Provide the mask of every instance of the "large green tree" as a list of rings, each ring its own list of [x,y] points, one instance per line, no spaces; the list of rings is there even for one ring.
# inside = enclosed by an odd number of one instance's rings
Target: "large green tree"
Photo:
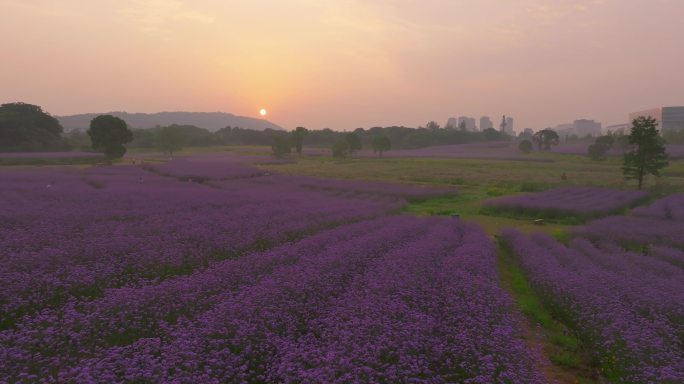
[[[333,157],[340,158],[348,157],[347,156],[350,152],[348,140],[344,139],[338,139],[333,145],[331,149],[332,149],[332,153]]]
[[[372,148],[374,152],[379,154],[379,157],[382,157],[383,153],[391,149],[391,142],[388,137],[383,135],[378,135],[380,136],[375,136],[372,140]]]
[[[32,151],[63,150],[69,148],[65,141],[61,136],[63,129],[58,120],[42,110],[39,106],[19,102],[17,103],[9,103],[0,105],[0,151]]]
[[[638,189],[642,188],[644,175],[649,175],[660,176],[660,170],[668,165],[668,159],[663,142],[658,133],[656,119],[649,117],[641,116],[633,120],[629,141],[632,146],[632,150],[624,155],[623,166],[623,173],[626,179],[636,179],[638,182]]]
[[[539,151],[546,150],[550,150],[552,145],[558,145],[560,140],[558,134],[554,130],[546,128],[533,134],[533,140],[537,143]]]
[[[291,153],[291,149],[292,145],[289,136],[283,133],[279,133],[273,137],[272,146],[272,154],[274,157],[281,158]]]
[[[353,132],[347,132],[344,137],[348,145],[348,150],[349,154],[353,154],[354,152],[362,149],[362,146],[361,141],[357,133]]]
[[[305,137],[308,133],[307,129],[303,127],[296,127],[296,129],[295,130],[291,132],[292,139],[296,152],[301,156],[302,151],[303,147],[303,142]]]
[[[589,157],[593,160],[606,160],[608,152],[612,147],[614,145],[615,141],[614,137],[610,134],[608,135],[597,137],[594,143],[588,146],[588,151]]]
[[[125,121],[117,117],[110,115],[100,115],[91,120],[90,127],[87,132],[90,137],[94,149],[102,151],[108,159],[121,158],[126,152],[125,144],[133,141],[133,134],[129,129]]]

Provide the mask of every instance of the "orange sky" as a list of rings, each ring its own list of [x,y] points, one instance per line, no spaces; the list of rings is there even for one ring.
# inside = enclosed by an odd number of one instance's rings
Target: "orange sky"
[[[604,125],[626,122],[628,112],[661,105],[684,105],[684,0],[195,0],[0,0],[0,102],[22,101],[37,104],[54,115],[122,110],[132,112],[183,111],[222,111],[257,117],[261,106],[269,110],[268,119],[289,129],[301,124],[310,128],[349,129],[379,125],[420,125],[434,119],[442,125],[448,117],[490,115],[497,123],[503,113],[516,117],[516,129],[531,127],[537,129],[582,118],[599,119]]]

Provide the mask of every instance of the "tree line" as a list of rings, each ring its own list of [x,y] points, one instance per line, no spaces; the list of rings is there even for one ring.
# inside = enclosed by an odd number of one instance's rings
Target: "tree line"
[[[481,132],[474,132],[459,128],[441,127],[433,122],[428,122],[425,127],[414,128],[401,126],[358,128],[350,132],[333,131],[327,128],[316,130],[306,129],[306,135],[294,146],[303,147],[331,148],[335,145],[343,153],[352,153],[356,150],[354,144],[344,149],[345,138],[352,132],[364,148],[383,148],[389,141],[393,149],[413,149],[437,145],[460,144],[473,142],[511,140],[509,136],[492,128]],[[44,151],[93,150],[93,142],[86,131],[76,130],[65,132],[58,120],[44,111],[39,106],[22,103],[12,103],[0,105],[0,151]],[[169,149],[173,152],[183,147],[193,147],[231,145],[248,145],[271,146],[277,138],[290,133],[271,129],[260,131],[228,126],[214,132],[191,125],[174,125],[167,127],[157,127],[146,129],[133,129],[127,127],[133,136],[127,143],[127,148]],[[380,143],[372,143],[380,137]]]

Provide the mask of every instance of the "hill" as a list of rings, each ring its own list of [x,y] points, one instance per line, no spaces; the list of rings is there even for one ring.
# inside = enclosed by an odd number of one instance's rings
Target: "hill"
[[[144,113],[110,112],[105,113],[93,113],[64,116],[55,116],[67,131],[77,129],[88,129],[91,120],[98,115],[109,114],[124,119],[131,128],[152,128],[156,126],[165,126],[174,124],[183,125],[192,125],[212,131],[216,131],[227,126],[256,130],[272,129],[283,130],[283,128],[266,120],[234,115],[229,113],[217,112],[164,112],[148,114]]]

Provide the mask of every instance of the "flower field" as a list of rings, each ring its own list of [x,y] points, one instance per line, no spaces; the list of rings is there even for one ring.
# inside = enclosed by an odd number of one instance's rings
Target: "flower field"
[[[445,383],[547,383],[541,348],[529,340],[514,297],[504,289],[495,242],[477,225],[453,219],[397,214],[411,200],[454,195],[455,188],[374,181],[329,179],[273,174],[251,164],[264,159],[203,156],[177,159],[158,165],[0,170],[0,339],[0,383],[117,383],[142,382],[207,383]],[[532,288],[555,317],[576,333],[610,382],[677,383],[684,381],[684,218],[681,214],[682,195],[673,195],[633,210],[631,215],[599,218],[573,230],[574,238],[566,246],[541,233],[527,237],[509,230],[502,237]],[[514,201],[516,210],[530,214],[594,216],[622,210],[649,197],[643,192],[574,187],[489,201]]]
[[[617,212],[645,201],[648,197],[648,192],[629,190],[614,190],[605,188],[583,187],[563,187],[541,192],[490,199],[483,203],[484,211],[495,212],[508,212],[525,215],[540,215],[546,217],[563,217],[569,215],[585,218],[590,217],[602,216]]]
[[[640,207],[634,210],[633,214],[637,216],[679,221],[684,221],[684,194],[675,194],[658,200],[646,207]]]
[[[647,206],[635,208],[630,216],[612,216],[592,221],[580,227],[573,229],[572,234],[592,239],[607,240],[622,244],[650,246],[648,245],[684,247],[684,196],[680,194],[659,199]]]
[[[261,188],[222,190],[161,177],[134,167],[93,168],[80,173],[30,171],[3,173],[2,199],[0,204],[1,256],[0,284],[5,288],[0,292],[0,326],[7,327],[22,315],[47,306],[60,306],[69,298],[99,296],[107,288],[140,284],[150,279],[157,279],[188,272],[219,259],[228,258],[248,250],[288,241],[324,227],[383,215],[402,206],[403,200],[393,197],[366,196],[362,198],[325,195],[304,189],[284,190]]]
[[[637,383],[684,383],[684,269],[673,260],[672,256],[659,252],[646,256],[628,251],[609,242],[596,245],[583,238],[575,238],[567,247],[545,235],[537,234],[528,238],[513,230],[504,233],[503,237],[524,270],[531,284],[554,313],[579,334],[603,369],[606,376],[614,382]]]
[[[222,181],[220,187],[181,181],[133,167],[95,167],[82,171],[3,171],[0,230],[2,254],[2,329],[0,333],[0,382],[352,382],[543,382],[534,365],[535,356],[516,338],[511,299],[498,285],[494,245],[480,228],[454,220],[385,215],[404,204],[404,199],[355,183],[348,188],[336,181],[329,188],[305,186],[296,179],[277,189],[278,183],[256,183],[263,177]]]

